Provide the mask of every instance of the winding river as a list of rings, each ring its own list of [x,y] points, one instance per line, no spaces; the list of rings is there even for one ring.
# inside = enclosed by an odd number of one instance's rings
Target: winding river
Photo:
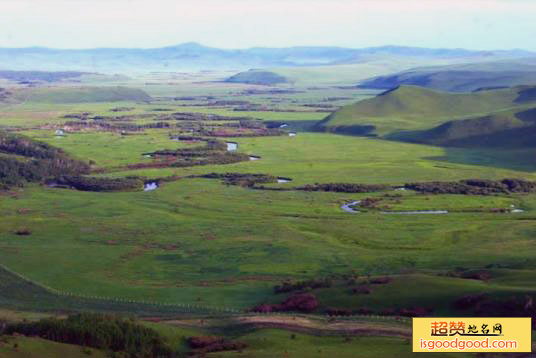
[[[449,214],[449,211],[445,210],[416,210],[414,211],[381,211],[380,214],[391,215],[423,215],[421,214],[428,215],[442,215]],[[361,201],[353,201],[342,205],[340,208],[344,211],[348,213],[361,213],[353,207],[360,205]],[[525,211],[521,209],[513,209],[509,212],[513,214],[516,213],[524,213]]]
[[[144,184],[144,191],[151,191],[155,190],[159,187],[157,182],[149,182]]]
[[[277,183],[283,184],[285,183],[289,183],[293,180],[290,178],[278,177],[277,179]]]
[[[226,142],[227,146],[227,151],[232,152],[232,151],[236,151],[238,148],[238,143],[234,142]]]
[[[352,201],[352,202],[345,204],[341,206],[341,209],[349,213],[359,213],[360,211],[354,209],[353,206],[359,205],[362,202],[360,201]]]

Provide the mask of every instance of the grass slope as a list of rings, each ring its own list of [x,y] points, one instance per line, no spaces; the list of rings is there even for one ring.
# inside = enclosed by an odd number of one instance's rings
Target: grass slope
[[[318,124],[318,128],[325,131],[355,134],[371,134],[383,136],[392,139],[401,139],[439,145],[466,145],[470,144],[488,146],[512,145],[519,128],[535,125],[534,112],[531,107],[535,105],[534,87],[522,86],[505,89],[482,91],[465,94],[455,94],[435,91],[415,86],[401,86],[372,98],[347,106],[335,112]],[[479,137],[481,140],[472,140],[471,137]],[[528,139],[522,143],[531,144]],[[530,134],[524,137],[530,138]]]
[[[285,77],[276,73],[268,71],[250,70],[251,71],[242,72],[232,76],[226,79],[225,82],[234,83],[254,84],[261,85],[272,85],[286,83],[290,81]]]
[[[104,352],[94,349],[81,347],[74,345],[58,343],[34,337],[26,337],[18,336],[16,337],[5,337],[5,343],[0,342],[0,357],[5,358],[55,358],[59,357],[78,358],[85,358],[89,357],[100,358],[104,358],[109,356]]]

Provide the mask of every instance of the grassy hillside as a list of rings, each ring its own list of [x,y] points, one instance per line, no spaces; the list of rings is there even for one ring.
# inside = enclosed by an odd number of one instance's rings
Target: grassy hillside
[[[413,141],[431,144],[447,146],[477,146],[490,147],[494,146],[519,147],[532,147],[536,146],[534,139],[536,132],[536,117],[528,118],[524,117],[526,113],[535,113],[531,110],[521,112],[509,111],[491,114],[483,117],[460,120],[449,121],[431,129],[415,133],[403,134],[398,135],[398,139],[406,139]]]
[[[276,73],[268,71],[250,70],[251,71],[241,72],[226,79],[225,82],[236,83],[254,84],[263,85],[271,85],[285,83],[290,82],[287,78]]]
[[[55,358],[59,357],[80,358],[87,357],[104,358],[108,356],[106,353],[98,350],[74,345],[58,343],[34,337],[9,337],[5,336],[4,342],[0,342],[0,357],[5,358]]]
[[[50,103],[60,104],[71,103],[115,102],[123,101],[144,102],[149,102],[152,98],[142,90],[125,87],[111,87],[80,87],[76,88],[68,87],[43,88],[31,89],[26,89],[18,91],[15,96],[19,101],[24,101]]]
[[[376,77],[362,82],[359,86],[364,88],[379,89],[390,89],[402,85],[415,85],[440,90],[455,92],[469,92],[485,88],[510,87],[520,85],[529,85],[536,84],[536,60],[532,58],[526,60],[506,61],[470,64],[427,67],[413,69],[385,76]]]
[[[401,86],[376,96],[342,108],[329,116],[316,126],[324,131],[363,135],[377,135],[392,139],[399,139],[436,144],[467,144],[472,141],[457,141],[464,138],[493,135],[499,132],[508,131],[520,128],[533,126],[535,122],[532,106],[536,105],[535,88],[525,86],[495,90],[481,91],[465,94],[455,94],[435,91],[415,86]],[[504,138],[506,144],[514,141],[514,132]],[[493,141],[489,143],[481,140],[479,144],[500,144]],[[496,138],[502,142],[504,134]]]

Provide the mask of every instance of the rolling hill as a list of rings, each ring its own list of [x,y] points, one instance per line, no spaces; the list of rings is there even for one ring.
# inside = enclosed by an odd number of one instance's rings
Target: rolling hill
[[[357,87],[376,89],[391,89],[403,85],[412,85],[452,92],[468,92],[488,89],[510,87],[520,85],[531,85],[536,84],[536,58],[523,59],[506,61],[495,61],[483,63],[460,64],[417,68],[385,76],[380,76],[361,82]]]
[[[465,94],[458,94],[439,92],[415,86],[401,86],[372,98],[344,107],[330,115],[316,126],[318,130],[347,134],[377,136],[389,139],[448,146],[536,146],[536,141],[532,140],[536,132],[536,87],[522,86],[504,89],[479,91]]]
[[[110,86],[108,87],[63,87],[37,88],[23,89],[16,91],[14,98],[19,101],[26,101],[46,103],[80,103],[103,102],[119,102],[123,101],[136,102],[148,102],[153,99],[143,90],[125,87],[115,86],[117,87]]]
[[[254,70],[248,70],[250,71],[241,72],[226,79],[225,82],[232,83],[256,84],[261,85],[273,85],[277,84],[288,83],[289,81],[287,78],[276,73],[268,71]]]

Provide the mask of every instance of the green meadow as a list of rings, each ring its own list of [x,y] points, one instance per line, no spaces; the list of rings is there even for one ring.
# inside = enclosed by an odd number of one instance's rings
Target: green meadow
[[[6,295],[0,294],[0,304],[11,310],[60,312],[63,303],[68,311],[91,310],[156,316],[182,315],[183,311],[158,310],[157,304],[165,303],[235,310],[242,313],[260,303],[281,303],[289,294],[274,294],[273,287],[287,280],[294,281],[330,277],[334,283],[332,287],[311,289],[319,301],[319,315],[331,308],[355,310],[367,308],[376,313],[393,308],[432,307],[434,315],[466,315],[473,312],[458,309],[452,304],[463,296],[484,294],[496,298],[522,297],[536,294],[535,274],[536,194],[456,195],[426,195],[411,191],[390,190],[357,194],[295,190],[302,185],[321,183],[385,184],[398,186],[413,182],[516,178],[536,181],[536,162],[533,148],[475,148],[443,147],[375,138],[319,132],[316,124],[330,113],[309,111],[305,104],[340,95],[336,108],[373,95],[373,91],[332,89],[335,80],[326,73],[324,88],[307,90],[306,74],[323,73],[323,68],[303,69],[299,93],[281,95],[282,105],[270,102],[271,95],[246,96],[239,92],[252,86],[179,79],[171,86],[168,78],[155,76],[138,81],[122,80],[121,84],[143,89],[155,99],[150,103],[123,101],[94,102],[104,94],[91,91],[91,102],[81,103],[70,94],[62,99],[62,91],[31,97],[25,103],[1,105],[0,127],[18,127],[18,133],[60,148],[74,158],[92,163],[101,170],[91,175],[103,177],[143,176],[149,179],[173,177],[153,191],[89,192],[55,188],[35,183],[0,192],[0,264],[29,281],[0,269]],[[142,154],[159,150],[197,147],[203,144],[170,140],[170,135],[183,134],[180,128],[147,129],[124,135],[116,131],[93,130],[67,131],[63,138],[54,134],[66,121],[65,114],[88,112],[98,116],[155,114],[155,109],[250,117],[289,124],[281,136],[217,138],[238,143],[238,151],[261,159],[230,164],[128,170],[127,165],[152,162]],[[223,333],[247,342],[251,348],[240,354],[235,352],[213,354],[209,357],[328,357],[410,357],[410,345],[401,337],[368,337],[319,336],[275,328],[255,330],[231,330]],[[77,357],[85,353],[80,348],[17,336],[0,347],[0,356],[9,358],[66,356]],[[210,173],[236,173],[265,174],[292,179],[289,183],[269,183],[264,190],[225,184],[219,180],[194,177]],[[280,107],[281,111],[235,111],[231,105],[204,106],[170,98],[189,93],[197,96],[209,93],[219,100],[244,99]],[[154,325],[185,351],[184,336],[223,332],[201,327],[178,327],[161,323]],[[371,278],[389,276],[392,281],[372,287],[368,294],[354,294],[347,282],[348,275],[367,285]],[[153,302],[151,307],[108,305],[80,297],[97,297]],[[341,206],[354,200],[379,199],[378,208],[356,208],[360,213],[346,213]],[[449,210],[445,215],[389,215],[382,211],[405,211]],[[473,270],[485,270],[490,276],[484,280],[455,274]],[[136,117],[132,123],[147,124],[157,121],[152,117]],[[132,107],[126,112],[112,112],[116,107]],[[76,301],[55,291],[79,297]],[[518,213],[503,212],[514,208],[524,210]],[[288,136],[287,131],[297,131],[296,137]],[[94,351],[92,356],[99,357],[105,353]],[[352,68],[339,68],[344,74]]]

